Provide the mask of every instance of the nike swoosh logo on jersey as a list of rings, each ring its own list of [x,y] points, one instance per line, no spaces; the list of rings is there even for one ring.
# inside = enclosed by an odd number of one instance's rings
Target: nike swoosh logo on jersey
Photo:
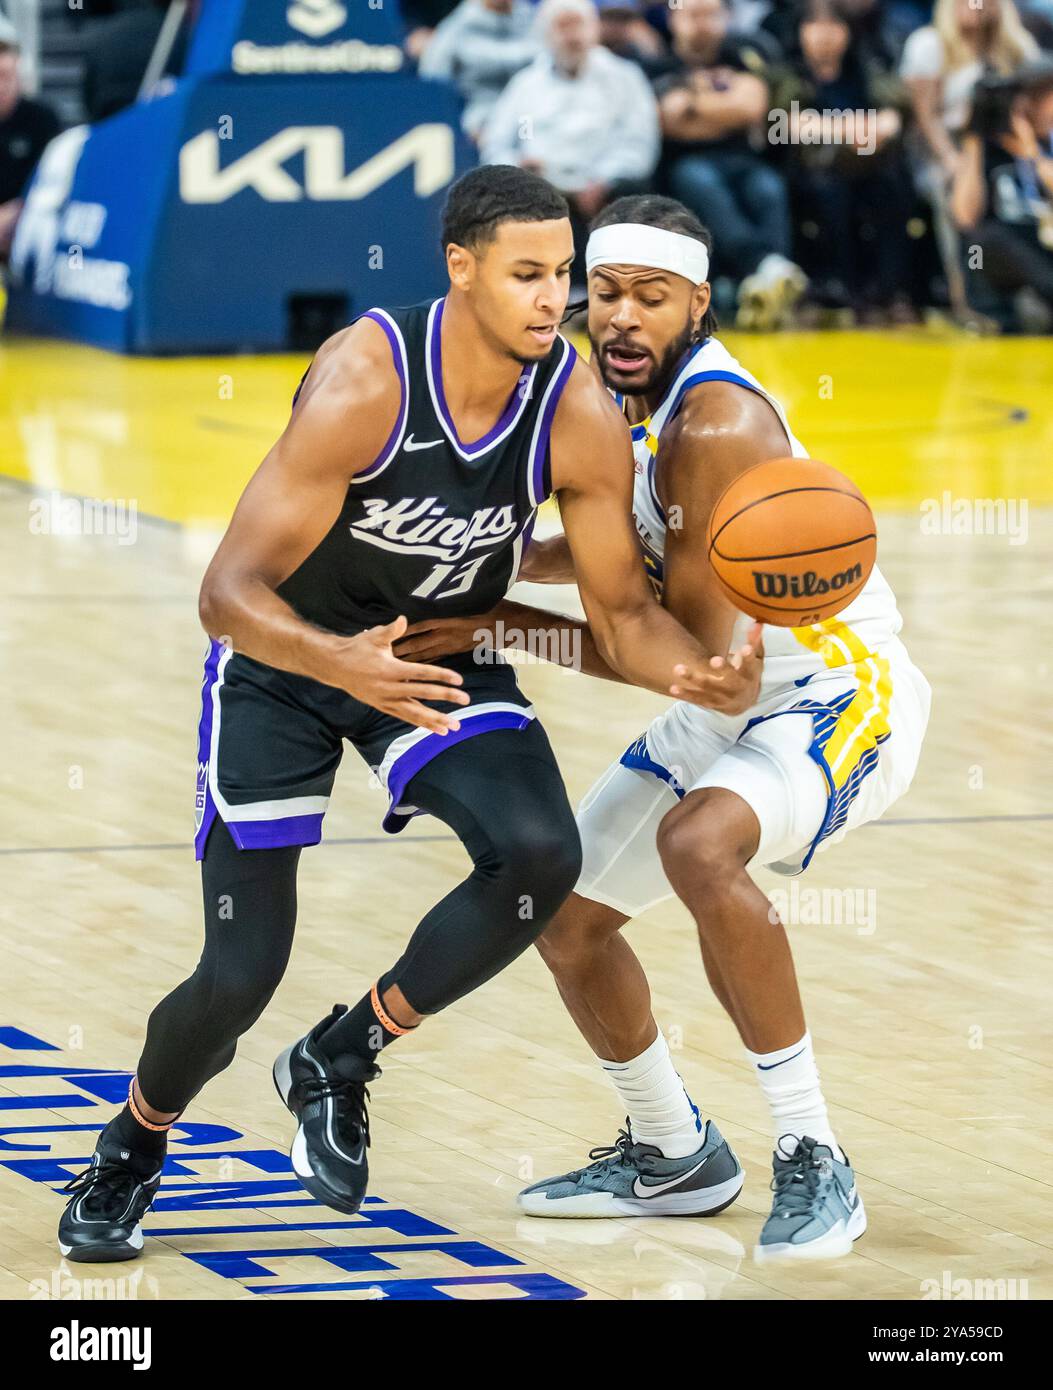
[[[708,1155],[687,1172],[681,1173],[662,1183],[653,1185],[647,1184],[642,1184],[639,1177],[634,1179],[633,1190],[635,1195],[639,1197],[652,1197],[675,1187],[687,1180],[701,1169],[709,1159]]]
[[[424,442],[414,442],[413,433],[405,439],[403,449],[408,452],[420,450],[435,447],[443,442],[439,440]]]

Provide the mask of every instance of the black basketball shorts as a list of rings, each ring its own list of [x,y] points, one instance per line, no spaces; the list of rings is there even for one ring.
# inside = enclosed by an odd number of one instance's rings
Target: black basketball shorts
[[[214,817],[218,814],[241,850],[318,844],[345,739],[354,746],[389,797],[382,828],[396,834],[419,810],[403,801],[407,784],[422,767],[452,745],[494,729],[527,727],[535,717],[533,707],[520,690],[512,667],[489,652],[487,664],[476,663],[472,652],[443,658],[441,664],[462,674],[471,702],[463,707],[428,701],[434,708],[456,712],[461,728],[442,736],[380,712],[345,692],[308,678],[281,671],[230,650],[213,639],[206,657],[199,728],[195,850],[201,860]]]

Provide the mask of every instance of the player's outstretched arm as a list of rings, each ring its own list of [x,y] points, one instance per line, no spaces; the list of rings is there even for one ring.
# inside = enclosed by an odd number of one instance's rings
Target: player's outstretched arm
[[[458,725],[455,717],[427,708],[423,699],[466,704],[459,675],[449,670],[399,661],[390,648],[406,627],[405,619],[349,637],[326,632],[301,618],[275,591],[322,541],[338,517],[352,476],[374,462],[394,425],[399,407],[399,387],[382,329],[366,319],[330,340],[315,358],[286,429],[249,482],[201,585],[199,608],[202,624],[210,635],[267,664],[344,690],[376,708],[441,734]]]
[[[653,596],[641,562],[631,517],[633,462],[628,432],[616,407],[585,367],[578,364],[561,400],[552,431],[553,480],[591,633],[602,659],[628,682],[727,712],[741,712],[755,702],[759,688],[760,661],[751,644],[731,659],[703,647]]]
[[[397,642],[395,649],[397,656],[428,661],[479,648],[483,643],[506,650],[516,650],[602,678],[626,684],[625,678],[609,666],[600,654],[587,623],[571,617],[504,599],[491,611],[481,615],[424,619],[410,626],[405,637]]]

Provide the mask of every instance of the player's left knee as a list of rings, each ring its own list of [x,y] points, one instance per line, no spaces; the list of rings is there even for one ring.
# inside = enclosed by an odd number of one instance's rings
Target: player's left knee
[[[667,878],[678,894],[704,885],[710,893],[732,884],[748,860],[748,851],[738,827],[727,818],[718,798],[708,795],[706,789],[693,793],[664,817],[658,829],[657,846]]]
[[[504,886],[521,902],[524,923],[534,923],[538,934],[574,888],[581,873],[581,846],[576,824],[571,816],[555,818],[547,822],[539,818],[511,827],[495,838],[494,854]]]

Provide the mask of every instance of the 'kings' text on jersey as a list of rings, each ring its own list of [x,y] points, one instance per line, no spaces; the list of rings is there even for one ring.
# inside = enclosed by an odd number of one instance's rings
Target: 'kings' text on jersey
[[[441,330],[444,300],[402,309],[371,309],[364,315],[378,324],[387,336],[400,386],[400,409],[394,428],[378,459],[352,478],[339,518],[318,546],[277,591],[303,618],[335,632],[350,633],[405,615],[409,621],[482,612],[494,607],[514,581],[539,505],[550,493],[549,437],[558,402],[575,362],[575,349],[559,334],[546,358],[525,367],[499,419],[482,438],[467,444],[459,438],[445,398],[442,379]]]

